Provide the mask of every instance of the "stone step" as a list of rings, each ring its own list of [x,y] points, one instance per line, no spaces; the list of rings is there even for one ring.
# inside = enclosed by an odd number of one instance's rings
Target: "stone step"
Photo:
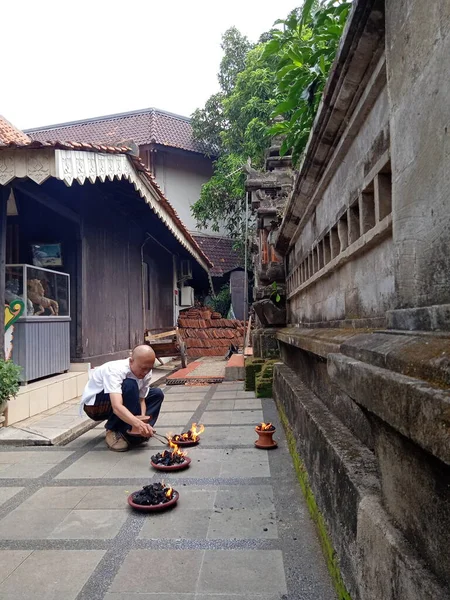
[[[80,398],[76,398],[52,408],[30,418],[22,420],[0,430],[0,445],[26,446],[49,445],[64,445],[96,426],[98,423],[91,420],[84,413],[80,417],[79,410]]]

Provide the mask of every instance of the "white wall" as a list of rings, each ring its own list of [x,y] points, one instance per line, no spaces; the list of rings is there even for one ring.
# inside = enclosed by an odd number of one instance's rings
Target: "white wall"
[[[212,161],[200,155],[190,154],[184,154],[168,151],[157,151],[154,161],[154,173],[157,181],[168,199],[189,231],[201,233],[213,233],[211,229],[203,230],[198,230],[196,221],[192,215],[191,210],[192,205],[199,199],[202,185],[209,180],[212,174]]]

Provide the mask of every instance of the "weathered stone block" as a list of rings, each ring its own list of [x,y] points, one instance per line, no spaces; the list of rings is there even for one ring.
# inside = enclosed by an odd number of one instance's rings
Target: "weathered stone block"
[[[328,373],[332,381],[341,389],[357,402],[425,450],[450,465],[450,392],[432,387],[419,380],[349,358],[341,354],[329,354],[328,359]]]
[[[311,487],[317,504],[325,519],[332,542],[337,553],[343,580],[353,600],[360,598],[357,580],[357,515],[360,502],[367,495],[371,496],[379,492],[379,483],[374,455],[358,441],[301,381],[292,370],[284,365],[276,365],[274,371],[274,396],[277,402],[281,404],[297,439],[297,449],[307,470]],[[371,600],[382,600],[372,596]]]
[[[266,359],[271,358],[278,358],[280,354],[278,342],[276,337],[277,329],[272,328],[270,329],[261,329],[255,330],[252,334],[254,356],[258,358],[262,358]]]
[[[380,499],[375,496],[366,496],[360,503],[358,512],[357,555],[358,584],[361,600],[447,600],[449,590],[444,588],[427,568],[424,562],[419,559],[411,550],[407,542],[395,526],[383,508]]]
[[[265,299],[253,303],[253,307],[260,321],[263,326],[281,326],[286,324],[286,309],[283,307],[278,307],[271,299]]]
[[[403,437],[398,435],[390,428],[379,422],[376,435],[376,451],[382,485],[383,504],[415,551],[422,555],[433,571],[446,585],[450,587],[450,467],[426,453]]]

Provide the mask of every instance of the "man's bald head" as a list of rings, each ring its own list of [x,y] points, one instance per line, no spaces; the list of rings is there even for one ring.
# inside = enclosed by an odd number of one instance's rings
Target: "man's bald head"
[[[154,350],[149,345],[140,345],[135,347],[130,358],[130,368],[134,375],[139,379],[143,379],[151,370],[153,368],[156,357]]]

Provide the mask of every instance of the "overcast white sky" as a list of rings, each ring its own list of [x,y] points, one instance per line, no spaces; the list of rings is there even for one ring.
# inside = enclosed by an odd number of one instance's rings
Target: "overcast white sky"
[[[2,59],[2,92],[0,96],[0,113],[19,128],[27,128],[150,107],[154,107],[188,116],[218,89],[217,73],[221,57],[220,41],[223,32],[233,25],[255,42],[261,33],[268,30],[276,19],[285,17],[302,0],[226,0],[219,2],[212,0],[159,0],[133,1],[79,0],[72,2],[65,0],[5,0],[2,4],[2,32],[0,36],[0,47]]]

